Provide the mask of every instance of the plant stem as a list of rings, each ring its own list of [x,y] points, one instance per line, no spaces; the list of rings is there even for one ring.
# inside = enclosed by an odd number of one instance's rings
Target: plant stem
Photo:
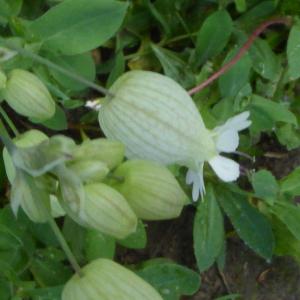
[[[85,85],[105,95],[113,96],[109,91],[109,90],[99,85],[92,82],[81,76],[71,72],[64,68],[39,55],[22,48],[14,46],[2,39],[1,38],[0,43],[4,44],[4,46],[10,48],[10,49],[15,51],[21,55],[25,57],[28,57],[39,63],[48,67],[58,72],[67,76],[72,79]]]
[[[268,27],[275,24],[281,24],[290,25],[291,21],[291,19],[287,17],[280,17],[282,18],[277,18],[266,21],[256,28],[245,43],[240,49],[236,55],[227,63],[205,81],[200,84],[187,92],[191,95],[192,95],[202,90],[226,72],[238,62],[246,53],[249,49],[253,43],[264,30]]]
[[[0,139],[9,152],[13,151],[15,146],[12,141],[8,132],[1,118],[0,121]]]
[[[83,276],[82,271],[76,259],[66,241],[64,237],[52,216],[50,216],[48,221],[50,226],[59,242],[67,257],[70,263],[77,274],[81,277]]]
[[[19,135],[19,132],[7,114],[4,109],[0,106],[0,113],[7,124],[10,128],[16,137],[17,136]]]

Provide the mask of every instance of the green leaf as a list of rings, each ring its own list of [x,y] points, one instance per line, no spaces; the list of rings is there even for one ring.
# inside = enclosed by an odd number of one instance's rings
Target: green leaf
[[[290,32],[288,39],[287,49],[288,65],[288,72],[290,80],[295,80],[299,78],[300,76],[300,58],[299,60],[300,54],[300,21],[297,21],[293,26]]]
[[[155,260],[151,261],[148,261],[143,268],[137,271],[137,274],[150,283],[153,287],[157,289],[163,297],[164,300],[179,300],[182,295],[192,295],[199,289],[200,285],[200,279],[199,275],[195,272],[185,267],[178,265],[174,263],[161,260]]]
[[[297,125],[297,118],[287,107],[282,104],[262,97],[257,95],[253,95],[251,99],[251,103],[249,107],[252,123],[250,130],[255,134],[259,133],[262,131],[268,131],[272,129],[276,122],[282,122]]]
[[[90,81],[94,81],[96,73],[95,64],[93,59],[91,53],[84,53],[79,55],[67,56],[57,56],[49,55],[50,60],[55,63],[62,67],[70,72],[80,76]],[[68,90],[75,91],[80,91],[86,89],[86,85],[74,80],[63,74],[53,69],[49,69],[50,73],[56,80],[59,84]]]
[[[276,255],[283,256],[289,255],[293,257],[300,263],[300,241],[295,238],[295,237],[287,227],[284,223],[281,222],[278,218],[274,217],[273,216],[272,223],[273,231],[275,236],[276,244],[275,250],[274,252]]]
[[[188,64],[185,62],[175,53],[171,51],[152,44],[151,47],[162,66],[165,74],[166,75],[182,85],[185,88],[193,86],[195,83],[195,77],[190,68]]]
[[[119,51],[116,55],[114,61],[114,65],[109,75],[107,82],[107,87],[110,87],[118,78],[120,76],[124,73],[125,69],[125,60],[124,55],[122,51]]]
[[[223,217],[217,202],[215,196],[212,186],[208,185],[205,197],[204,198],[197,208],[197,212],[195,216],[194,223],[193,235],[194,241],[194,251],[198,267],[201,272],[207,270],[215,261],[219,255],[222,249],[224,242],[224,234]]]
[[[74,221],[68,216],[67,215],[64,219],[63,229],[62,229],[64,236],[70,247],[72,251],[72,252],[78,261],[82,261],[85,260],[84,250],[86,239],[86,229],[78,224]]]
[[[287,176],[280,180],[280,189],[281,193],[286,193],[294,197],[296,196],[300,196],[300,167],[297,168]]]
[[[63,252],[54,248],[47,248],[45,249],[41,249],[37,251],[35,256],[31,263],[31,269],[36,279],[44,285],[47,286],[54,286],[58,285],[63,284],[72,276],[72,271],[69,266],[65,265],[62,261],[62,257],[64,257]]]
[[[56,105],[56,107],[55,114],[49,119],[41,123],[43,125],[48,128],[59,131],[68,129],[68,124],[66,116],[64,111],[60,106]]]
[[[299,128],[294,128],[296,127],[291,124],[283,124],[285,125],[279,127],[276,131],[276,135],[279,141],[282,145],[286,146],[289,151],[298,148],[300,145],[300,133]]]
[[[246,11],[247,7],[247,5],[246,0],[234,0],[237,11],[241,13]]]
[[[250,71],[252,66],[252,62],[250,58],[249,54],[244,55],[230,70],[220,77],[219,82],[218,80],[220,90],[222,97],[235,97],[246,84],[248,83],[249,79]],[[227,56],[224,61],[223,65],[229,61],[235,55],[237,50],[233,49]]]
[[[210,15],[204,22],[197,36],[196,47],[196,64],[199,65],[205,63],[209,59],[221,53],[227,44],[233,29],[232,21],[230,15],[225,10],[220,10]]]
[[[248,10],[240,17],[236,23],[244,28],[246,27],[248,30],[252,30],[254,25],[263,21],[269,16],[275,12],[276,6],[276,1],[272,0],[269,0],[265,1],[252,1],[258,4]]]
[[[251,104],[252,104],[251,108],[258,108],[265,112],[267,115],[271,117],[273,121],[278,122],[282,122],[289,123],[295,125],[297,125],[297,119],[295,115],[283,104],[275,102],[271,100],[261,97],[257,95],[253,95]]]
[[[253,67],[256,72],[264,78],[267,79],[271,80],[275,80],[280,72],[280,61],[276,55],[275,55],[270,46],[268,42],[262,39],[257,39],[250,49],[250,55],[252,59],[253,63]]]
[[[43,15],[31,23],[29,29],[42,43],[42,48],[52,51],[67,55],[74,55],[89,51],[101,45],[114,35],[119,28],[125,15],[127,7],[127,3],[110,0],[88,0],[88,6],[86,0],[66,0],[61,3],[51,8]]]
[[[10,229],[4,225],[0,224],[0,258],[1,272],[5,273],[7,271],[19,272],[22,271],[28,262],[28,256],[24,250],[24,246],[22,240],[16,235]]]
[[[29,227],[31,223],[28,218],[21,210],[17,218],[14,215],[9,204],[7,206],[1,209],[0,212],[0,226],[4,226],[8,228],[9,228],[10,232],[11,232],[20,239],[21,239],[25,250],[29,257],[32,255],[35,249],[35,243],[32,236],[29,231]]]
[[[59,242],[58,242],[57,238],[53,232],[53,231],[48,223],[44,224],[42,224],[30,222],[29,227],[30,232],[32,236],[33,237],[38,241],[42,243],[43,245],[47,246],[51,246],[55,247],[56,246],[60,246]]]
[[[61,300],[61,295],[63,288],[63,286],[54,286],[56,287],[51,287],[35,289],[29,292],[28,291],[28,296],[30,296],[32,300]]]
[[[266,170],[260,170],[252,175],[251,181],[254,189],[255,193],[256,196],[266,200],[271,206],[274,202],[276,197],[279,190],[279,187],[275,178],[272,174],[272,173]]]
[[[230,219],[237,233],[244,241],[244,242],[258,254],[267,259],[271,259],[274,245],[274,238],[270,224],[266,218],[258,210],[251,206],[247,200],[247,197],[241,194],[234,193],[224,188],[218,188],[217,198],[226,213]]]
[[[157,10],[155,6],[152,2],[151,0],[145,0],[147,6],[149,10],[155,19],[159,22],[162,27],[164,31],[167,36],[170,34],[171,30],[170,26],[164,16]]]
[[[106,258],[113,259],[115,252],[115,241],[112,237],[105,235],[102,233],[96,230],[88,229],[86,232],[85,243],[84,247],[86,259],[89,261],[91,261],[98,258]]]
[[[0,22],[1,24],[1,20],[6,21],[2,23],[6,23],[10,17],[12,17],[18,15],[21,9],[23,0],[0,0]]]
[[[145,228],[145,226],[141,220],[139,220],[138,223],[136,231],[124,239],[122,240],[118,240],[117,242],[121,245],[128,248],[133,249],[142,249],[146,247],[147,241],[147,236]]]
[[[297,240],[300,240],[300,207],[298,207],[292,204],[283,202],[276,202],[276,203],[271,209],[272,213],[275,214],[278,219],[285,224],[290,232],[294,235]]]
[[[11,300],[12,293],[11,292],[11,282],[5,280],[1,278],[0,279],[0,299],[5,300]]]

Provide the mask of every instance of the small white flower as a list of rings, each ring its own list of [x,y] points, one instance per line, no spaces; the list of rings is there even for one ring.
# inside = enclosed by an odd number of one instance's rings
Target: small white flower
[[[165,165],[174,164],[182,165],[188,168],[186,182],[193,185],[192,197],[194,201],[205,193],[203,174],[204,163],[208,162],[220,179],[226,182],[237,180],[239,173],[239,165],[232,160],[220,155],[220,153],[231,153],[237,149],[239,142],[238,132],[248,127],[252,123],[248,120],[249,112],[244,112],[232,118],[228,119],[226,123],[217,127],[213,131],[207,129],[198,110],[189,94],[178,84],[172,79],[157,73],[139,70],[125,73],[112,85],[110,92],[115,96],[106,98],[99,112],[99,122],[104,133],[109,138],[121,141],[126,146],[126,156],[131,159],[144,159],[153,160]]]
[[[85,105],[85,107],[90,108],[96,111],[99,111],[101,107],[101,104],[98,99],[94,100],[88,100]]]
[[[215,146],[217,151],[217,155],[214,156],[207,161],[220,179],[226,182],[234,181],[240,176],[239,164],[232,160],[222,156],[219,153],[231,153],[236,151],[239,143],[239,139],[238,132],[249,127],[252,121],[248,120],[250,113],[247,111],[246,111],[227,120],[226,123],[213,129],[211,133],[215,142]],[[199,197],[200,193],[202,198],[205,191],[203,176],[203,169],[204,161],[199,161],[197,169],[189,169],[187,173],[186,180],[186,184],[193,184],[192,198],[195,202]]]

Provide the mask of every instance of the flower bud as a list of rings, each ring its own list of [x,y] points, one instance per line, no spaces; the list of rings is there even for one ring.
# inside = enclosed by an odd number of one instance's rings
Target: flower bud
[[[87,225],[104,233],[112,236],[118,239],[122,239],[134,232],[135,232],[137,224],[137,218],[124,197],[118,192],[109,186],[101,183],[92,183],[94,184],[89,184],[84,187],[85,193],[85,201],[83,211],[84,221]]]
[[[101,258],[93,261],[84,267],[82,269],[83,276],[81,277],[76,274],[67,282],[62,293],[62,300],[97,300],[101,299],[110,300],[162,300],[162,298],[158,292],[149,284],[134,273],[119,264],[107,259]]]
[[[7,78],[4,72],[0,70],[0,90],[4,89],[6,85]]]
[[[42,132],[38,130],[32,129],[20,135],[14,139],[15,144],[19,147],[21,148],[25,148],[37,145],[42,142],[48,139],[48,137]],[[6,148],[4,148],[3,151],[3,156],[4,164],[7,176],[10,183],[12,183],[14,179],[15,175],[15,168],[12,161],[11,157]]]
[[[95,182],[99,182],[103,180],[109,172],[109,170],[106,164],[101,161],[87,160],[79,160],[81,161],[76,161],[69,164],[68,167],[71,171],[75,172],[83,182],[88,183]]]
[[[46,87],[43,83],[38,77],[31,73],[27,71],[20,69],[14,69],[9,75],[7,80],[6,87],[3,91],[3,95],[8,104],[18,113],[21,115],[41,121],[47,120],[53,116],[55,112],[55,103]]]
[[[124,157],[124,146],[120,142],[106,139],[104,138],[99,138],[97,139],[84,141],[81,145],[78,145],[73,154],[74,159],[81,160],[86,160],[101,161],[105,163],[109,169],[113,169],[121,163]]]
[[[175,218],[179,216],[183,207],[187,202],[187,197],[171,172],[165,167],[149,161],[135,160],[131,160],[124,163],[117,168],[114,174],[117,177],[123,178],[123,182],[118,182],[113,186],[122,193],[138,217],[145,220],[163,220]]]

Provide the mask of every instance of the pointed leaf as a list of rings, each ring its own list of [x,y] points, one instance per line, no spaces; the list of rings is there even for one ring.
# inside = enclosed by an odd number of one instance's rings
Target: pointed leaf
[[[197,208],[197,212],[195,216],[194,223],[193,235],[194,239],[194,252],[196,257],[198,268],[202,272],[208,269],[215,261],[219,255],[222,249],[224,242],[224,236],[223,217],[217,202],[215,196],[213,189],[211,185],[207,186],[207,191],[205,197]]]
[[[233,28],[232,21],[230,16],[224,9],[219,11],[215,12],[206,19],[201,27],[197,37],[196,48],[196,59],[197,65],[205,63],[209,59],[219,54],[223,50],[227,43],[232,32]]]
[[[300,207],[298,207],[292,204],[288,203],[280,202],[278,201],[271,209],[271,210],[281,222],[283,222],[291,233],[294,235],[297,240],[300,240]]]
[[[295,196],[300,196],[300,167],[297,168],[287,176],[282,179],[280,183],[280,189],[282,193],[286,193],[294,197]]]
[[[200,279],[199,275],[195,272],[187,268],[177,264],[163,260],[154,260],[152,261],[148,261],[143,268],[138,271],[137,270],[137,274],[147,281],[160,292],[164,300],[177,300],[181,299],[181,295],[191,295],[195,293],[200,287]]]
[[[270,224],[266,218],[258,210],[251,206],[244,195],[232,192],[224,188],[218,188],[217,199],[230,219],[237,233],[244,241],[244,242],[258,254],[269,260],[272,256],[274,244],[274,238]]]
[[[289,35],[287,47],[288,67],[289,67],[288,72],[291,80],[295,80],[300,77],[300,59],[299,61],[300,53],[300,22],[298,21],[292,28]]]
[[[110,0],[88,0],[88,6],[86,0],[66,0],[51,8],[43,15],[31,23],[29,29],[35,36],[41,40],[45,49],[67,55],[79,54],[93,49],[101,45],[114,35],[119,28],[124,18],[127,7],[127,3]]]

